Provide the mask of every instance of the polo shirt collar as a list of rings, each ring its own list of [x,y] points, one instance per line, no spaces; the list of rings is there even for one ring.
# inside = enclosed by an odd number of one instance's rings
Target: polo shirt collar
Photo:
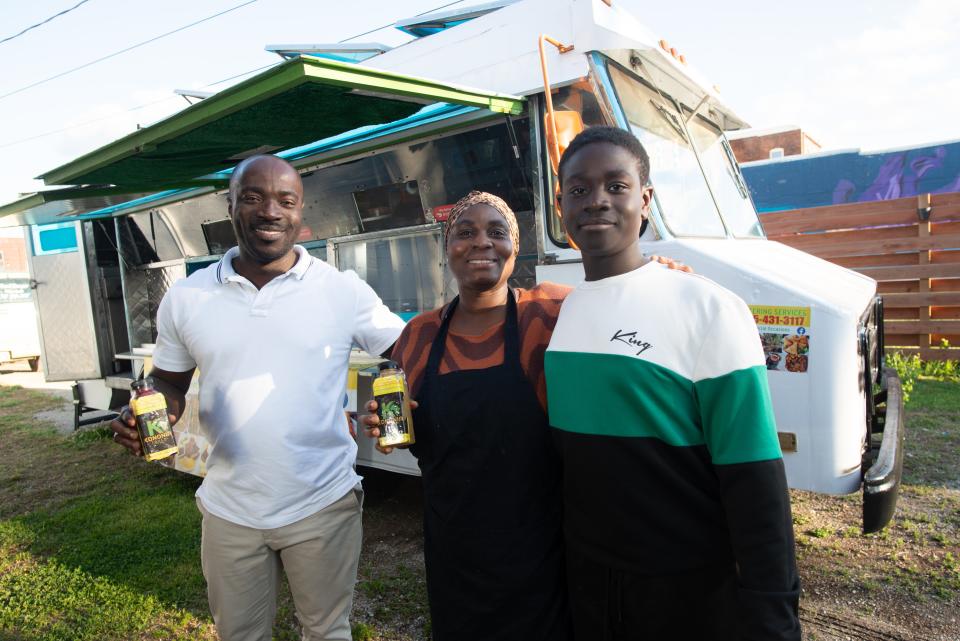
[[[239,248],[235,246],[226,252],[219,262],[217,266],[216,276],[219,283],[224,284],[228,282],[243,279],[236,271],[233,266],[233,259],[239,256]],[[297,255],[297,259],[293,267],[280,277],[282,278],[291,275],[301,281],[312,264],[313,258],[306,249],[299,245],[294,245],[293,250]]]

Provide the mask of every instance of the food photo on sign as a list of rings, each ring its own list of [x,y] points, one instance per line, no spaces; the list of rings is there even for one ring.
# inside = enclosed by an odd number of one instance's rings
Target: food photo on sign
[[[810,324],[811,313],[808,307],[749,306],[757,324],[759,336],[764,353],[765,363],[767,370],[795,373],[805,373],[809,366]]]

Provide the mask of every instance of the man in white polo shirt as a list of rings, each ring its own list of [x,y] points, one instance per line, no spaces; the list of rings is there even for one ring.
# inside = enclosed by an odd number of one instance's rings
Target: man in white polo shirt
[[[362,489],[353,465],[357,448],[345,425],[342,405],[350,348],[355,343],[374,355],[389,351],[404,324],[354,272],[341,273],[294,244],[301,227],[303,188],[298,172],[275,156],[256,156],[239,163],[231,179],[228,207],[238,242],[219,262],[171,286],[158,310],[158,335],[151,374],[166,397],[172,417],[180,417],[193,373],[199,367],[200,419],[212,445],[204,481],[196,494],[203,517],[201,556],[211,610],[222,641],[269,641],[276,608],[276,587],[281,566],[288,578],[305,639],[351,639],[349,617],[361,543]],[[115,440],[140,455],[140,444],[128,409],[112,425]]]

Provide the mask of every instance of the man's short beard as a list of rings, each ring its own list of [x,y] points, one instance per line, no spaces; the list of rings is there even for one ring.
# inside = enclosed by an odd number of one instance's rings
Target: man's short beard
[[[251,260],[259,264],[268,264],[287,256],[293,249],[294,243],[279,247],[275,250],[268,253],[253,247],[248,246],[245,252]]]

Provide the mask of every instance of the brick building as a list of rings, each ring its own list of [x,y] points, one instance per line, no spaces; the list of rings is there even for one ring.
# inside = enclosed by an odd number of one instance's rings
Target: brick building
[[[741,163],[814,153],[821,149],[820,144],[798,127],[788,126],[772,129],[752,129],[741,131],[728,132],[727,135],[736,159]]]
[[[20,232],[19,228],[14,230],[1,230],[7,233],[0,234],[0,272],[26,273],[28,270],[26,252],[26,244],[25,240],[21,234],[10,233],[11,231]]]

